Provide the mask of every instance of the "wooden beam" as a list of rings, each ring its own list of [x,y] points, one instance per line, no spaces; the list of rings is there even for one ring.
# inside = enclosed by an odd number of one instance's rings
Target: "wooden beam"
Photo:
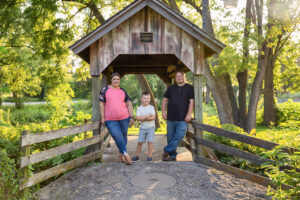
[[[37,163],[45,160],[53,158],[62,154],[64,154],[68,152],[91,145],[101,142],[108,132],[106,128],[101,134],[102,135],[97,135],[93,137],[83,140],[72,143],[67,144],[55,147],[38,153],[29,155],[22,157],[21,158],[21,168],[25,167],[31,164]]]
[[[26,180],[22,180],[22,183],[19,188],[20,188],[20,190],[27,188],[36,184],[37,183],[44,181],[50,178],[65,172],[76,167],[78,167],[82,165],[83,164],[87,163],[100,157],[101,153],[101,151],[97,151],[95,152],[94,152],[78,158],[62,164],[51,168],[33,175],[31,177]]]
[[[234,148],[221,144],[208,140],[199,137],[195,137],[196,144],[197,143],[206,146],[219,151],[223,153],[225,153],[242,158],[253,162],[258,164],[262,164],[268,162],[273,164],[276,163],[272,160],[258,156],[255,155],[238,149]]]
[[[24,135],[22,136],[21,145],[22,147],[27,145],[34,144],[42,142],[56,139],[64,137],[69,136],[80,133],[88,131],[91,131],[95,129],[99,129],[100,121],[95,121],[92,123],[88,123],[88,124],[70,127],[57,130],[45,132],[34,134],[30,134]]]
[[[195,162],[217,169],[236,176],[236,177],[248,180],[255,183],[268,187],[269,185],[273,187],[275,186],[273,184],[272,186],[271,180],[262,176],[237,168],[221,163],[213,161],[203,157],[195,155]],[[282,189],[290,189],[293,187],[286,185],[282,185]]]
[[[275,147],[279,145],[280,144],[275,143],[249,136],[241,134],[219,128],[204,124],[202,124],[194,120],[193,119],[192,123],[195,129],[199,129],[205,131],[221,136],[231,139],[235,140],[252,145],[263,148],[268,150],[272,150]],[[295,152],[299,152],[300,150],[293,148],[285,148],[284,151],[288,153]]]

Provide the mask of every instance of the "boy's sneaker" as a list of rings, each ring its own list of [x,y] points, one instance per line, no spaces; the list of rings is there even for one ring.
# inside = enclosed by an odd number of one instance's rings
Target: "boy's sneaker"
[[[139,157],[138,156],[134,156],[132,159],[133,164],[134,163],[138,161],[139,159]]]
[[[152,157],[147,157],[147,162],[152,162]]]

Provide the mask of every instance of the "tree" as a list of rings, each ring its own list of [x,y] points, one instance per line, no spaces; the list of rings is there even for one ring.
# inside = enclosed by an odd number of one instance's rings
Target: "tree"
[[[264,0],[256,0],[253,4],[252,0],[247,0],[244,30],[244,35],[242,44],[243,48],[243,55],[240,60],[242,61],[235,60],[239,64],[235,64],[236,68],[236,76],[238,80],[239,88],[238,105],[232,85],[232,75],[226,68],[222,70],[218,67],[209,67],[207,62],[205,66],[205,73],[207,84],[211,91],[217,106],[218,113],[221,123],[233,123],[240,126],[249,132],[256,127],[256,112],[259,98],[261,93],[263,80],[264,80],[268,63],[273,64],[267,59],[272,57],[273,51],[276,51],[276,46],[272,45],[274,41],[274,37],[272,38],[272,32],[280,27],[272,22],[275,14],[280,12],[275,10],[274,11],[275,0],[264,3]],[[202,4],[197,4],[195,1],[187,0],[182,1],[194,8],[202,17],[202,29],[210,34],[214,37],[214,30],[210,13],[209,0],[202,0]],[[251,53],[256,52],[257,66],[251,88],[250,99],[248,106],[248,113],[246,107],[246,88],[248,84],[248,69],[252,67],[249,61],[251,60],[249,56],[249,38],[252,37],[252,41],[256,41],[256,49]],[[228,48],[224,50],[220,57],[218,55],[217,66],[222,64],[225,57],[232,59],[233,58],[228,52],[235,53],[237,59],[239,57],[237,53],[232,52],[236,47],[231,46],[234,44],[228,44]],[[283,28],[283,30],[287,31],[286,35],[289,36],[295,30]],[[268,14],[264,14],[263,11],[264,6],[267,7]],[[171,8],[174,8],[174,4],[169,4]],[[286,37],[286,42],[291,37]],[[231,31],[227,29],[227,35]],[[240,42],[237,38],[236,43]],[[267,24],[263,23],[267,20]],[[295,25],[295,21],[291,24]],[[296,19],[299,18],[296,14]],[[254,33],[250,34],[251,30]],[[279,33],[277,36],[281,36]]]
[[[270,2],[269,10],[269,14],[268,18],[270,22],[268,39],[269,41],[268,43],[271,48],[267,60],[267,67],[265,76],[264,91],[264,118],[263,125],[270,125],[271,122],[276,122],[276,110],[274,96],[274,72],[275,64],[279,55],[280,55],[281,51],[291,38],[292,33],[296,31],[298,27],[300,21],[299,8],[299,4],[295,1],[281,1],[278,0]],[[284,7],[286,9],[281,9]]]

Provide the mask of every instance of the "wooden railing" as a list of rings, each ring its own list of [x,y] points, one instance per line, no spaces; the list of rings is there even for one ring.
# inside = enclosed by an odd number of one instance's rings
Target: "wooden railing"
[[[69,170],[80,166],[93,160],[101,158],[104,148],[108,145],[110,140],[110,136],[106,128],[101,128],[99,120],[94,122],[85,124],[52,131],[44,132],[36,134],[32,134],[28,131],[23,131],[21,139],[21,145],[24,157],[21,157],[21,162],[20,167],[25,168],[33,164],[44,161],[69,152],[85,147],[99,144],[99,150],[93,152],[83,156],[64,163],[43,171],[34,174],[30,177],[28,177],[27,170],[24,170],[24,178],[20,182],[20,190],[22,190],[38,183],[65,172]],[[96,135],[92,137],[74,142],[55,147],[38,153],[31,154],[30,151],[31,145],[65,137],[89,131],[97,130],[98,129],[102,129],[99,135]]]
[[[271,180],[262,176],[228,165],[205,158],[196,154],[196,144],[197,144],[228,154],[259,164],[262,164],[268,162],[271,164],[275,164],[275,161],[265,158],[256,155],[251,153],[247,152],[215,142],[196,136],[195,136],[194,132],[189,129],[186,134],[186,139],[183,140],[183,143],[186,148],[191,151],[194,156],[194,160],[199,163],[221,170],[234,175],[260,184],[265,186],[272,185]],[[192,123],[193,128],[198,130],[205,131],[221,136],[241,142],[255,146],[270,150],[279,145],[275,143],[263,140],[249,136],[240,134],[230,131],[197,122],[196,120],[193,120]],[[287,153],[291,153],[300,150],[293,148],[286,148],[282,150]],[[287,185],[283,185],[282,188],[285,189],[290,189],[291,187]],[[280,169],[291,169],[291,166],[285,166]],[[297,171],[300,171],[298,168]]]

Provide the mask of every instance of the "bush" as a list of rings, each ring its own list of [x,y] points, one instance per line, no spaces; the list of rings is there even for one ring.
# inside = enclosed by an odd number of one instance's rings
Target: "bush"
[[[292,100],[288,100],[287,102],[280,104],[278,104],[277,120],[277,124],[282,127],[289,127],[289,125],[293,127],[290,128],[300,128],[300,103],[294,102]]]
[[[267,194],[271,196],[274,199],[282,200],[297,199],[300,197],[300,174],[297,170],[297,168],[300,168],[300,152],[295,152],[292,154],[283,153],[280,149],[284,146],[278,146],[272,150],[265,153],[265,156],[269,157],[276,162],[276,166],[267,164],[265,166],[265,172],[271,180],[275,188],[269,186]],[[287,165],[291,166],[292,168],[287,170],[287,169],[283,171],[279,168]],[[286,190],[281,189],[283,184],[288,185],[293,187]]]

